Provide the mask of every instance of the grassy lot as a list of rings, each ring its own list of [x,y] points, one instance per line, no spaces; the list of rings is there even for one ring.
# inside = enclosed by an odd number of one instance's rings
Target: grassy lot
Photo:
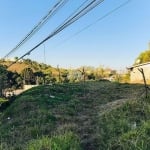
[[[141,97],[144,89],[142,85],[121,84],[104,81],[98,82],[91,82],[71,84],[58,84],[51,86],[41,86],[33,88],[19,95],[16,99],[0,116],[0,150],[74,150],[100,150],[112,149],[124,150],[132,148],[133,149],[138,147],[144,150],[148,147],[150,142],[148,137],[150,126],[149,120],[150,108],[149,99],[145,99]]]

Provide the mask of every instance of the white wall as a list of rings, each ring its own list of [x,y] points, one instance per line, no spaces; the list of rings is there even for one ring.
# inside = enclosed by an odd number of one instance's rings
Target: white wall
[[[143,77],[141,73],[138,69],[138,68],[142,68],[144,72],[145,78],[148,84],[149,82],[150,84],[150,64],[146,64],[144,65],[138,66],[134,68],[133,69],[130,74],[130,82],[133,83],[145,83],[143,81]]]

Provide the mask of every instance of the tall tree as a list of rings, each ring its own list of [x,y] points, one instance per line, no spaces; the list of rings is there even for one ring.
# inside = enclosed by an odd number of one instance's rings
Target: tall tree
[[[143,52],[139,54],[139,55],[136,59],[134,64],[138,64],[145,63],[150,61],[150,50],[147,50]]]
[[[68,75],[69,74],[68,70],[65,70],[61,72],[62,81],[65,83],[69,82]]]
[[[5,69],[7,68],[1,65],[0,66],[0,97],[4,96],[3,95],[3,91],[6,87],[7,89],[8,84],[7,80],[8,78],[7,77],[8,71]]]
[[[7,78],[8,76],[8,79],[9,87],[14,89],[22,87],[23,81],[23,80],[20,75],[16,72],[14,72],[8,71]]]
[[[31,68],[26,68],[21,72],[23,73],[21,73],[24,80],[24,84],[28,84],[27,85],[31,84],[35,84],[36,80],[35,81],[35,76]]]

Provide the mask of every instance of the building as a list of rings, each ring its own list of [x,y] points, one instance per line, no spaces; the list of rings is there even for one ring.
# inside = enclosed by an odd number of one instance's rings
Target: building
[[[139,69],[143,69],[144,75],[147,83],[150,84],[150,62],[146,62],[148,63],[144,63],[132,66],[126,69],[130,70],[130,83],[144,83],[143,76],[141,72],[140,73]]]

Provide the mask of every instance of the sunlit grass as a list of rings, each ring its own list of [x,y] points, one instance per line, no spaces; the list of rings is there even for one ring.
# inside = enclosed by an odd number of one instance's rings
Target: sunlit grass
[[[50,138],[48,137],[43,137],[40,139],[35,140],[31,140],[27,146],[26,150],[81,150],[80,143],[80,142],[77,136],[72,133],[73,132],[69,132],[61,135],[54,136]]]
[[[4,98],[0,98],[0,104],[8,101],[8,100]]]
[[[65,139],[68,144],[73,143],[69,146],[76,144],[78,148],[95,150],[99,150],[100,146],[102,150],[110,144],[106,139],[107,136],[110,140],[109,136],[115,137],[119,135],[119,138],[123,134],[129,131],[131,127],[128,125],[131,119],[139,118],[139,120],[144,120],[144,117],[149,115],[148,106],[148,102],[139,103],[135,102],[128,103],[122,106],[122,102],[118,107],[111,106],[114,108],[108,108],[108,112],[106,107],[110,102],[110,104],[117,100],[122,100],[127,99],[132,100],[136,98],[143,89],[142,85],[135,85],[114,83],[103,81],[98,82],[92,82],[69,84],[58,84],[41,86],[33,88],[27,91],[16,97],[15,101],[7,108],[1,113],[0,118],[0,150],[23,150],[30,147],[31,149],[41,143],[41,147],[45,143],[49,144],[50,149],[53,142],[56,145],[65,145]],[[144,110],[144,115],[140,115],[138,108]],[[125,115],[128,113],[129,118]],[[71,136],[74,140],[70,140]],[[56,148],[59,150],[64,150],[62,149]],[[122,128],[119,130],[117,127]],[[104,113],[102,116],[102,112]]]
[[[99,140],[101,141],[100,148],[101,149],[111,149],[132,150],[140,149],[141,150],[148,150],[150,140],[149,136],[150,130],[150,99],[140,99],[138,100],[133,100],[126,103],[120,107],[109,112],[99,117],[99,133],[100,137]]]

